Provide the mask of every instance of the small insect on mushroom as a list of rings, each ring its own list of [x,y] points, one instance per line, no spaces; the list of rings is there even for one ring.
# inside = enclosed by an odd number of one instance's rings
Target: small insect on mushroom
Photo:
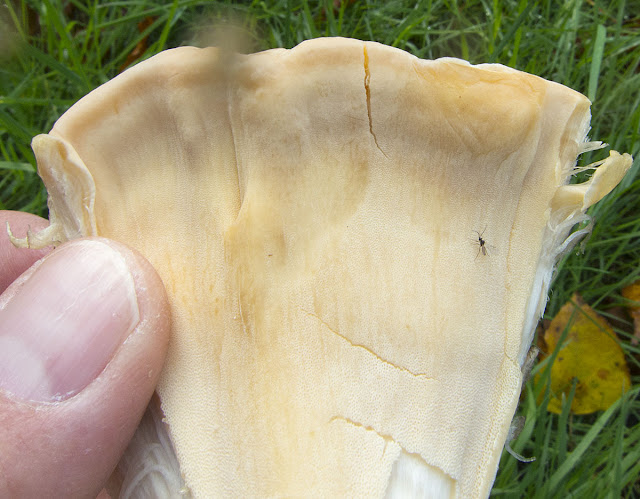
[[[484,233],[486,230],[486,225],[482,232],[474,231],[477,235],[477,240],[473,240],[479,247],[478,252],[476,256],[476,259],[482,251],[483,256],[487,256],[488,255],[488,251],[486,241],[483,237]]]

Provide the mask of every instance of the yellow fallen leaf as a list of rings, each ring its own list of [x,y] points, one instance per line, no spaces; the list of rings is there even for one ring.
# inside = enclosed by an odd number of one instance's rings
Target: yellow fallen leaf
[[[635,306],[629,306],[629,310],[634,322],[634,339],[633,343],[636,344],[640,341],[640,280],[622,289],[622,296],[629,300],[637,302]]]
[[[574,414],[585,414],[607,409],[611,405],[631,386],[629,371],[622,350],[610,325],[578,296],[574,295],[570,301],[562,307],[544,334],[544,338],[548,352],[553,352],[565,329],[569,328],[564,341],[551,369],[551,398],[547,409],[554,413],[560,413],[562,408],[562,394],[570,394],[574,378],[577,384],[571,409]]]

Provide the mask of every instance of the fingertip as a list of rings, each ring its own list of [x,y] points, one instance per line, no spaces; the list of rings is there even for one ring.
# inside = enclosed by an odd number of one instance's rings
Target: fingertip
[[[58,258],[58,265],[73,264],[72,260],[80,253],[92,252],[100,260],[97,253],[115,251],[126,267],[134,290],[138,316],[136,323],[126,335],[118,339],[118,344],[104,368],[76,394],[64,400],[49,402],[36,402],[5,393],[0,393],[0,440],[7,443],[6,450],[0,457],[0,467],[7,481],[4,487],[0,482],[0,496],[8,492],[21,495],[97,496],[132,436],[158,381],[169,339],[170,320],[166,296],[161,280],[151,265],[137,252],[119,243],[101,238],[93,238],[66,243],[39,264],[40,271]],[[26,279],[9,289],[10,301],[19,295],[28,280],[35,277],[27,275]],[[69,299],[86,300],[94,288],[90,285],[79,295]],[[61,300],[56,306],[63,308],[65,300]],[[109,261],[102,260],[107,270]]]

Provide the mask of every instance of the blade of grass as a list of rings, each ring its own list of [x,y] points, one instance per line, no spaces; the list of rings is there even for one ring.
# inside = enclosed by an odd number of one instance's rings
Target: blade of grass
[[[30,163],[20,162],[4,161],[0,161],[0,170],[21,171],[25,171],[31,173],[35,173],[35,169],[33,167]]]
[[[593,49],[592,62],[590,71],[587,97],[593,102],[595,101],[596,97],[600,72],[604,51],[606,36],[606,28],[601,23],[597,27]]]
[[[553,474],[549,481],[549,487],[552,491],[557,488],[562,481],[565,480],[570,471],[577,466],[580,459],[585,453],[596,438],[603,430],[610,419],[620,407],[623,399],[619,399],[600,416],[580,442],[572,452],[568,454],[567,458]],[[638,386],[629,396],[635,396],[640,390]]]
[[[490,55],[489,62],[496,62],[507,45],[512,42],[515,34],[527,17],[531,11],[536,5],[534,2],[528,2],[526,6],[518,16],[505,34],[496,48]]]

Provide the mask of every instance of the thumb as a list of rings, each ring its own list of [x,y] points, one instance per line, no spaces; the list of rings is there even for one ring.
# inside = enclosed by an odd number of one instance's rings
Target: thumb
[[[74,241],[63,245],[35,264],[0,296],[0,497],[95,497],[111,473],[132,435],[155,388],[166,352],[169,333],[169,318],[165,292],[159,277],[144,257],[122,245],[105,239],[94,238]]]

